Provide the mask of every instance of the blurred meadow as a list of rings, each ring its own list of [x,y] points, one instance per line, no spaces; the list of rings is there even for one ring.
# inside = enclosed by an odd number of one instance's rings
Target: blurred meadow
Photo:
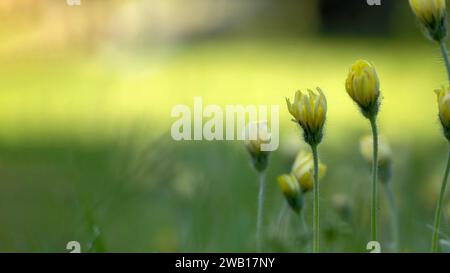
[[[308,252],[311,236],[304,233],[297,216],[290,211],[280,214],[286,203],[276,183],[277,176],[290,170],[296,152],[305,145],[285,106],[285,97],[293,97],[295,90],[320,86],[328,98],[328,116],[324,140],[320,147],[320,157],[329,169],[321,183],[321,250],[328,252],[364,252],[370,237],[370,171],[359,152],[359,139],[370,132],[369,126],[345,91],[344,82],[351,64],[358,58],[368,59],[376,65],[380,78],[383,98],[379,119],[380,132],[390,141],[393,152],[393,185],[400,218],[400,252],[423,252],[429,250],[434,210],[447,153],[437,114],[436,98],[433,90],[446,83],[446,74],[437,46],[423,38],[406,1],[383,1],[381,7],[370,7],[362,0],[343,1],[309,0],[302,1],[150,0],[107,1],[103,0],[81,0],[81,6],[70,6],[63,0],[2,0],[0,4],[0,161],[0,252],[64,252],[68,241],[80,241],[83,252],[255,252],[257,176],[242,142],[174,141],[170,135],[172,106],[183,104],[193,107],[193,96],[202,96],[204,105],[280,105],[280,148],[271,155],[267,176],[268,185],[264,219],[265,251]],[[385,192],[380,184],[380,225],[383,250],[389,251],[390,234]],[[442,225],[443,239],[450,235],[450,206],[447,201]],[[313,206],[309,195],[302,213],[309,225]]]

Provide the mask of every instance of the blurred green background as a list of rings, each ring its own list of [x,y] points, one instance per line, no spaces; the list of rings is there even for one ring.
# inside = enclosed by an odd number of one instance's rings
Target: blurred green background
[[[170,128],[175,119],[170,116],[171,108],[179,103],[193,106],[193,96],[203,96],[203,104],[280,105],[281,140],[280,149],[272,154],[267,175],[268,187],[265,208],[265,251],[309,252],[309,235],[303,231],[299,220],[290,210],[280,215],[285,202],[276,183],[277,176],[290,170],[294,155],[304,144],[285,107],[285,97],[292,97],[296,90],[320,86],[328,97],[328,117],[325,137],[320,149],[321,159],[329,168],[321,184],[322,252],[363,252],[370,235],[370,171],[359,153],[359,139],[369,132],[369,126],[345,92],[344,85],[349,66],[358,58],[368,59],[376,65],[380,77],[383,97],[379,121],[380,131],[391,142],[394,164],[393,185],[400,217],[400,252],[428,252],[434,210],[447,153],[437,116],[436,99],[433,90],[447,82],[438,47],[424,38],[409,9],[407,1],[382,1],[382,6],[368,6],[364,0],[341,1],[209,0],[131,0],[125,1],[81,0],[81,6],[70,6],[63,0],[2,0],[0,4],[0,157],[0,252],[64,252],[67,241],[80,241],[83,251],[206,252],[251,252],[255,250],[257,180],[242,142],[175,142],[170,135]],[[380,187],[381,246],[388,252],[391,239],[385,194]],[[450,207],[447,201],[442,230],[443,237],[449,235]],[[311,220],[312,203],[308,196],[303,213],[308,224]]]

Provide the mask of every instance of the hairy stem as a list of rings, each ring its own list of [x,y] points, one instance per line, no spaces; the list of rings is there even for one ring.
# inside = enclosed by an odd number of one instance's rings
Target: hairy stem
[[[285,202],[282,206],[282,207],[279,212],[278,216],[277,225],[277,229],[280,234],[281,231],[281,227],[283,223],[283,220],[288,208],[288,204]]]
[[[306,238],[310,238],[309,236],[309,232],[305,218],[303,212],[301,212],[299,216],[300,223],[302,231],[302,233],[305,237]],[[305,249],[306,252],[308,248],[309,250],[309,240],[307,240],[306,242],[305,240],[305,245],[300,249]]]
[[[443,40],[439,42],[440,47],[442,55],[446,68],[449,81],[450,83],[450,60],[449,60],[447,47],[445,41],[445,39],[443,39]]]
[[[372,175],[373,175],[372,180],[372,193],[371,216],[371,241],[377,241],[377,222],[378,216],[377,218],[378,211],[377,202],[378,196],[377,192],[378,174],[378,134],[376,120],[376,116],[373,116],[370,120],[373,136],[373,140]]]
[[[439,233],[441,217],[442,206],[445,195],[445,194],[450,167],[450,145],[449,148],[449,152],[447,164],[444,175],[442,183],[439,197],[435,214],[433,233],[432,242],[432,252],[438,252],[439,247],[438,243],[439,239]]]
[[[265,185],[265,176],[264,172],[260,172],[259,175],[259,184],[258,203],[257,216],[256,237],[256,244],[257,252],[261,252],[262,246],[262,234],[263,214],[264,205]]]
[[[310,233],[309,232],[306,222],[305,218],[304,213],[300,213],[300,220],[303,231],[306,234]]]
[[[318,158],[317,145],[313,145],[311,146],[313,155],[314,163],[314,172],[313,177],[314,175],[313,196],[313,253],[318,253],[319,251],[319,197],[319,193],[318,162]]]

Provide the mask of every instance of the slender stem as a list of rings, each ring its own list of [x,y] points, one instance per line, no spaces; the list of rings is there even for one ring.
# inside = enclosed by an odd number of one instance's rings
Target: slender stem
[[[277,229],[279,233],[281,231],[281,227],[283,223],[282,224],[285,215],[288,208],[288,206],[287,202],[284,202],[281,209],[280,209],[277,222]]]
[[[314,163],[314,176],[313,195],[314,193],[313,200],[313,253],[318,253],[319,251],[319,195],[319,190],[318,167],[318,158],[317,145],[311,145],[313,155]]]
[[[438,252],[438,244],[439,234],[441,215],[442,206],[445,195],[445,194],[450,167],[450,145],[449,147],[449,155],[441,187],[440,195],[438,201],[437,207],[435,213],[434,226],[433,230],[432,245],[432,252]]]
[[[377,203],[377,197],[378,197],[377,193],[378,167],[378,136],[376,120],[376,116],[373,116],[370,120],[373,136],[373,153],[372,172],[373,176],[372,185],[372,196],[371,219],[371,241],[377,241],[377,214],[378,210]]]
[[[287,202],[284,202],[282,207],[279,212],[276,229],[278,236],[284,240],[286,237],[286,233],[287,233],[286,229],[286,225],[287,225],[285,220],[287,215],[286,216],[287,209],[288,211],[288,206]]]
[[[306,222],[305,218],[304,213],[300,213],[300,219],[302,227],[303,230],[305,234],[308,234],[309,233],[308,228],[306,224]]]
[[[443,39],[443,40],[439,42],[440,47],[441,51],[445,64],[449,81],[450,81],[450,60],[449,60],[447,47],[445,41],[445,39]]]
[[[262,233],[263,213],[264,202],[265,188],[265,176],[264,172],[260,172],[259,175],[259,183],[258,204],[257,217],[256,238],[256,247],[258,252],[261,252],[262,246]]]
[[[287,213],[285,217],[286,217],[285,225],[284,226],[282,236],[283,239],[290,238],[289,236],[289,234],[290,236],[289,231],[291,227],[291,223],[292,219],[291,214]]]
[[[395,202],[395,198],[390,181],[386,181],[385,187],[388,203],[390,210],[391,227],[392,241],[392,249],[394,252],[398,251],[398,242],[399,238],[398,229],[398,216]]]
[[[299,216],[300,223],[302,231],[302,234],[306,237],[304,238],[309,238],[309,233],[307,225],[305,219],[304,214],[302,211]],[[306,240],[305,242],[305,246],[301,248],[303,250],[304,248],[306,252],[308,248],[309,250],[309,240]]]

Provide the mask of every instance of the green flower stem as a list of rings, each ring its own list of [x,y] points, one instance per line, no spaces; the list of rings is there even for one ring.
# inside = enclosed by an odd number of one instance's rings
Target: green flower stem
[[[313,155],[314,163],[314,170],[313,201],[313,253],[318,253],[319,251],[319,195],[319,190],[318,165],[319,165],[318,161],[318,157],[317,144],[313,145],[311,145]]]
[[[443,40],[439,42],[440,47],[441,51],[444,61],[446,68],[449,81],[450,83],[450,60],[449,60],[447,47],[445,41],[445,39],[443,39]]]
[[[440,194],[438,201],[437,207],[435,213],[434,226],[433,230],[432,245],[432,252],[438,252],[439,231],[440,225],[442,206],[445,195],[445,194],[450,167],[450,145],[449,148],[449,155],[442,183]]]
[[[264,204],[265,186],[265,176],[264,172],[260,172],[258,177],[259,181],[258,205],[257,213],[257,217],[256,238],[256,247],[258,252],[261,252],[262,246],[262,233],[263,213]]]
[[[302,234],[306,237],[304,238],[309,238],[307,239],[309,240],[305,241],[305,245],[300,248],[303,252],[303,250],[307,252],[309,248],[309,241],[310,243],[309,237],[310,239],[309,234],[310,236],[306,220],[303,212],[301,212],[299,216],[300,223],[302,231],[301,234]]]
[[[287,235],[288,221],[289,219],[287,214],[289,207],[289,206],[286,201],[283,205],[279,212],[277,223],[276,231],[279,237],[283,240],[285,240]]]
[[[309,233],[305,218],[304,214],[302,211],[300,214],[300,220],[302,228],[305,234],[308,234]]]
[[[395,198],[390,181],[387,181],[387,183],[385,183],[385,188],[388,204],[390,209],[390,213],[392,241],[392,250],[395,252],[399,251],[398,250],[399,233],[398,232],[398,216],[395,202]]]
[[[377,201],[378,197],[377,193],[378,173],[378,134],[376,120],[376,115],[370,118],[370,122],[372,130],[373,136],[373,153],[372,172],[373,176],[372,185],[372,195],[371,218],[371,241],[377,241],[377,216],[378,212]]]
[[[279,233],[281,230],[281,228],[283,220],[288,208],[288,204],[285,202],[284,202],[281,209],[280,209],[277,222],[277,227]]]

